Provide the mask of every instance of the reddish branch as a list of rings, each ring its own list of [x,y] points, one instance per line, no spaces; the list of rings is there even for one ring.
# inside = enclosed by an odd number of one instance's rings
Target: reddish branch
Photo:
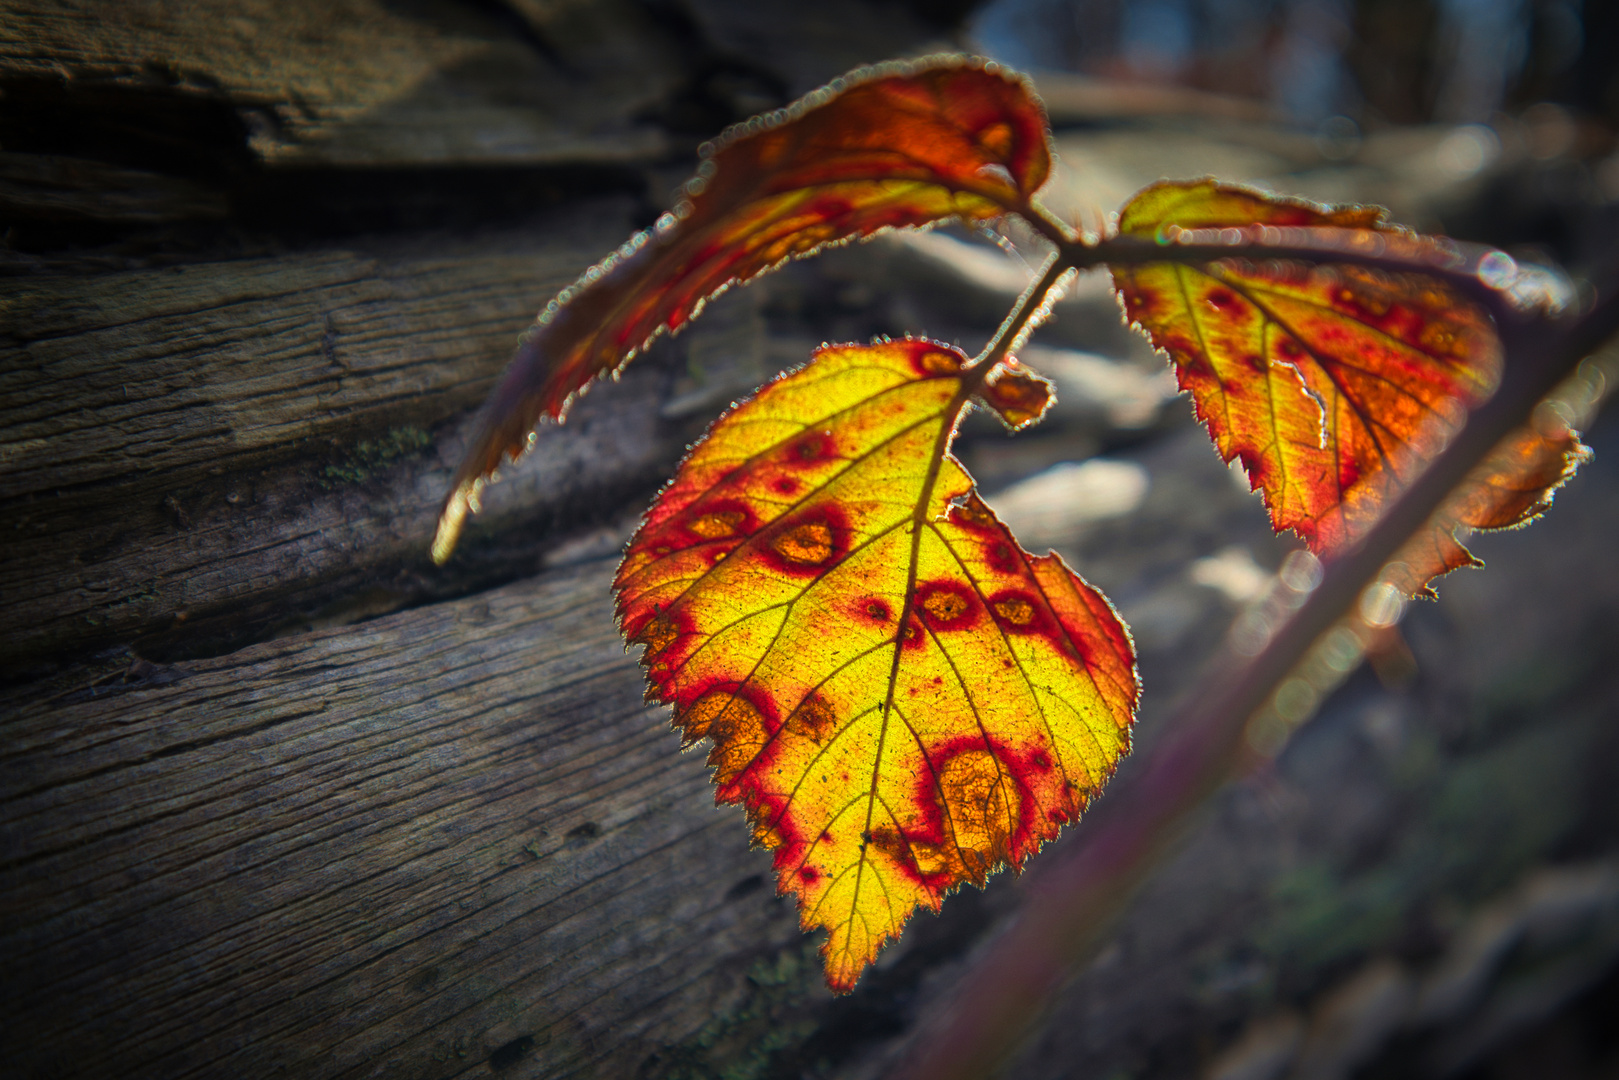
[[[1037,1027],[1051,998],[1101,941],[1114,917],[1184,830],[1197,808],[1241,767],[1245,757],[1243,733],[1248,720],[1414,533],[1423,528],[1449,494],[1582,360],[1619,329],[1619,291],[1610,289],[1586,314],[1557,321],[1517,311],[1492,292],[1481,293],[1495,315],[1507,353],[1507,367],[1499,391],[1471,415],[1464,429],[1390,508],[1356,548],[1328,565],[1318,588],[1259,654],[1245,663],[1235,655],[1225,657],[1205,684],[1190,692],[1167,724],[1168,735],[1153,749],[1140,774],[1096,805],[1068,842],[1051,852],[1017,919],[963,980],[954,998],[913,1039],[914,1052],[893,1073],[904,1080],[961,1080],[991,1076]]]

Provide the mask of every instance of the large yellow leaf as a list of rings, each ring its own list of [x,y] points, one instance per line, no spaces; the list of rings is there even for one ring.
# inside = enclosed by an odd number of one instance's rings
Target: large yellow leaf
[[[981,884],[1000,865],[1016,866],[1081,812],[1127,750],[1138,690],[1130,637],[1108,602],[1053,555],[1028,555],[974,493],[970,479],[948,450],[956,423],[980,382],[958,351],[931,341],[823,348],[810,365],[776,380],[716,423],[657,501],[629,548],[615,582],[626,639],[643,645],[651,697],[670,703],[687,742],[708,738],[718,801],[745,805],[756,842],[774,850],[779,889],[799,896],[802,926],[829,931],[823,951],[829,985],[846,991],[917,906],[934,908],[962,882]],[[987,398],[1006,405],[1016,425],[1044,404],[1036,379],[1004,368]]]

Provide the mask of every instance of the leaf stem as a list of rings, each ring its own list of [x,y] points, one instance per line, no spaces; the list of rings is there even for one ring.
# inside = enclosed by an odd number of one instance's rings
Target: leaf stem
[[[1132,782],[1105,798],[1081,825],[1073,839],[1048,857],[1014,922],[958,984],[954,997],[943,1003],[913,1036],[910,1053],[890,1075],[913,1080],[969,1080],[994,1075],[1040,1020],[1051,998],[1100,941],[1114,918],[1203,804],[1242,764],[1244,726],[1326,630],[1332,627],[1412,534],[1425,525],[1450,492],[1588,354],[1619,329],[1619,294],[1604,290],[1604,298],[1580,318],[1555,321],[1515,311],[1498,294],[1491,301],[1509,361],[1500,387],[1492,398],[1473,412],[1462,431],[1388,510],[1358,546],[1328,565],[1318,588],[1259,654],[1245,664],[1235,654],[1219,658],[1203,685],[1187,695],[1166,723],[1167,735],[1152,750]]]
[[[983,351],[965,369],[977,374],[977,378],[968,380],[974,387],[1009,353],[1020,346],[1028,333],[1049,314],[1050,305],[1049,294],[1065,275],[1074,269],[1060,249],[1048,258],[1039,277],[1022,293]]]

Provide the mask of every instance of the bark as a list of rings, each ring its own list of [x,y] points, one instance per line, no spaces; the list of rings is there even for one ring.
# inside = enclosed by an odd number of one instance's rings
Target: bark
[[[680,753],[662,711],[641,704],[639,673],[613,630],[606,563],[597,563],[368,623],[254,646],[217,659],[132,667],[123,677],[58,696],[8,702],[0,876],[5,880],[8,1056],[18,1075],[146,1075],[448,1076],[482,1071],[489,1056],[531,1045],[540,1069],[627,1076],[656,1046],[691,1035],[747,963],[796,937],[790,910],[762,884],[769,858],[736,841],[741,814],[713,808],[700,755]]]
[[[609,202],[495,237],[427,236],[249,259],[89,275],[40,275],[17,282],[0,301],[0,500],[12,525],[0,542],[0,589],[9,597],[0,643],[9,665],[132,639],[150,650],[203,633],[240,639],[276,624],[313,616],[337,598],[366,592],[373,612],[535,564],[534,550],[561,519],[578,528],[629,493],[651,489],[680,450],[682,430],[659,418],[665,375],[655,364],[644,364],[617,393],[588,398],[569,427],[547,429],[537,444],[536,465],[495,488],[459,574],[424,582],[425,547],[468,415],[487,391],[539,301],[567,284],[628,229],[623,207]]]

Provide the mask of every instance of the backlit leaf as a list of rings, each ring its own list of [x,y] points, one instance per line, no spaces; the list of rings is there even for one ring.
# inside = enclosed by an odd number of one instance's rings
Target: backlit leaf
[[[1132,642],[1109,603],[1054,556],[1031,557],[974,493],[970,477],[948,452],[951,436],[978,383],[959,351],[926,340],[823,348],[810,364],[771,383],[716,423],[654,505],[629,547],[615,582],[625,638],[643,645],[650,697],[670,703],[687,743],[708,737],[718,801],[745,805],[757,844],[773,849],[779,889],[799,896],[802,926],[829,931],[823,952],[829,986],[846,991],[917,906],[933,908],[961,882],[981,883],[1002,864],[1016,867],[1081,812],[1126,750],[1138,692]],[[1020,418],[1044,405],[1039,381],[1012,367],[996,381]]]
[[[1451,494],[1425,530],[1418,533],[1401,550],[1383,574],[1383,579],[1409,595],[1435,596],[1429,582],[1453,569],[1482,565],[1460,542],[1469,531],[1508,529],[1527,524],[1550,507],[1554,493],[1591,454],[1569,427],[1549,419],[1515,429]]]
[[[1328,556],[1363,534],[1386,504],[1463,424],[1468,410],[1489,395],[1498,380],[1501,350],[1492,325],[1482,308],[1435,278],[1418,274],[1387,274],[1347,264],[1259,263],[1230,259],[1198,267],[1169,262],[1113,269],[1128,316],[1167,352],[1224,459],[1240,458],[1253,487],[1262,491],[1275,528],[1295,530],[1317,555]],[[1121,215],[1120,233],[1163,240],[1166,230],[1277,226],[1342,235],[1324,238],[1350,248],[1374,232],[1382,245],[1419,265],[1424,256],[1442,254],[1441,243],[1386,224],[1376,207],[1329,208],[1203,180],[1154,184],[1133,198]]]
[[[779,113],[740,125],[705,150],[703,163],[677,209],[591,270],[547,306],[488,401],[479,428],[446,501],[433,549],[436,560],[446,559],[481,484],[505,458],[519,456],[541,417],[561,418],[575,395],[597,376],[617,370],[662,331],[679,329],[715,294],[793,258],[888,228],[925,225],[954,217],[975,223],[1027,208],[1051,168],[1044,111],[1023,80],[998,68],[954,57],[887,66],[851,74]]]

